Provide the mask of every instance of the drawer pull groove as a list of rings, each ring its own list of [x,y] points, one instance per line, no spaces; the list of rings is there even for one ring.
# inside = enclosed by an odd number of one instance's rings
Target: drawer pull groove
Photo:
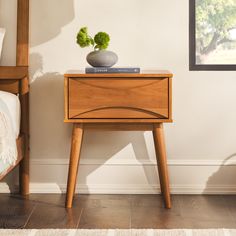
[[[77,114],[71,117],[72,118],[76,118],[83,115],[94,112],[104,110],[106,110],[113,109],[111,110],[118,109],[131,110],[139,112],[148,114],[154,117],[162,119],[166,118],[166,117],[158,113],[157,113],[150,111],[140,108],[128,107],[122,106],[118,106],[114,107],[114,106],[112,107],[101,107],[88,110]]]

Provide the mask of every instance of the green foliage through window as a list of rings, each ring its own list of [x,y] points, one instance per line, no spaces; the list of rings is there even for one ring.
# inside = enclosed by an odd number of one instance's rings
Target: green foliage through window
[[[196,47],[196,60],[198,64],[204,63],[204,60],[215,50],[220,47],[228,48],[232,48],[236,49],[236,0],[196,0]]]

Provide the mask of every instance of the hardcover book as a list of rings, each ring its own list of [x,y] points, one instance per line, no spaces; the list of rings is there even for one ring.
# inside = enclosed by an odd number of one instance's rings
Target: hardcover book
[[[86,67],[85,69],[85,73],[89,74],[98,73],[128,73],[140,73],[140,68],[136,67]]]

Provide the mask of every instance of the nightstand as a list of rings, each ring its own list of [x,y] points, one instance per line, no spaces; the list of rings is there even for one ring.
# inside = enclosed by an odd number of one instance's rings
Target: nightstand
[[[70,71],[65,74],[64,87],[65,91],[65,122],[73,123],[73,128],[71,144],[71,149],[68,178],[67,184],[66,207],[71,208],[74,194],[82,144],[83,132],[88,129],[98,130],[115,130],[113,131],[128,130],[149,130],[153,131],[154,141],[157,159],[160,183],[166,209],[171,208],[171,204],[168,173],[164,138],[163,123],[168,122],[172,122],[172,74],[167,71],[145,71],[139,74],[87,74],[77,71]]]

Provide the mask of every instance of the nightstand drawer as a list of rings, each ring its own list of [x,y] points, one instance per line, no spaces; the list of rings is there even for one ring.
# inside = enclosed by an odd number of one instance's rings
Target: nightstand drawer
[[[159,119],[169,119],[169,78],[147,78],[143,79],[139,78],[82,78],[68,78],[68,119],[83,119],[102,118],[107,119],[119,118],[124,119],[129,118],[146,119],[150,118]]]

